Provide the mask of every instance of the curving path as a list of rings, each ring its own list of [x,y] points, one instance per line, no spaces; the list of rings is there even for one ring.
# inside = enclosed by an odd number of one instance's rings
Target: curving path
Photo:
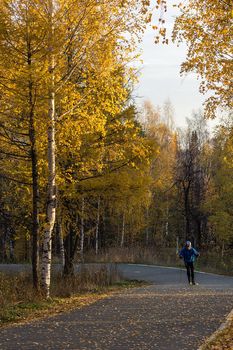
[[[142,265],[120,264],[119,268],[127,278],[145,280],[154,283],[147,287],[132,289],[97,302],[84,308],[27,324],[0,329],[0,350],[43,349],[64,350],[68,349],[79,350],[147,350],[153,349],[160,350],[180,350],[197,349],[205,337],[215,331],[233,307],[233,277],[229,277],[200,273],[196,273],[196,280],[201,284],[197,286],[187,286],[185,270]]]

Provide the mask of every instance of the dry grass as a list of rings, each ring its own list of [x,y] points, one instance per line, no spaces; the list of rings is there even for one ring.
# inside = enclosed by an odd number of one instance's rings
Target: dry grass
[[[51,298],[45,301],[39,292],[36,293],[33,288],[30,274],[23,273],[15,275],[13,274],[8,275],[0,273],[0,325],[5,325],[11,323],[20,322],[57,313],[66,311],[88,305],[96,301],[105,297],[110,294],[123,288],[138,286],[139,282],[134,282],[124,281],[122,277],[115,266],[107,266],[103,265],[98,267],[82,267],[78,273],[72,277],[63,278],[60,273],[55,273],[52,279],[51,292]]]
[[[1,273],[0,274],[0,306],[1,308],[9,304],[19,303],[24,300],[28,301],[35,300],[35,298],[39,297],[39,295],[33,290],[30,275],[25,273],[20,273],[17,275],[8,275]]]
[[[63,278],[61,274],[57,273],[53,276],[52,280],[51,289],[51,296],[57,296],[68,297],[78,293],[91,292],[95,292],[104,289],[117,283],[123,280],[122,276],[119,272],[115,264],[110,264],[112,265],[88,266],[81,265],[78,272],[74,276],[70,276]]]
[[[233,348],[233,319],[232,319],[227,327],[223,330],[218,332],[212,341],[208,341],[201,347],[201,350],[232,350]]]
[[[121,248],[117,247],[112,247],[106,250],[100,251],[97,257],[93,251],[88,252],[85,256],[85,262],[98,262],[105,263],[109,262],[116,263],[138,263],[159,265],[166,266],[171,266],[178,267],[183,266],[183,262],[177,256],[175,248],[162,248],[134,246],[135,247],[125,247]],[[226,252],[224,259],[221,257],[221,253],[217,251],[207,251],[201,250],[201,257],[197,260],[196,265],[196,269],[201,271],[224,274],[233,275],[233,256],[232,252]]]
[[[155,264],[168,266],[172,266],[177,263],[177,258],[176,253],[174,248],[162,248],[156,249],[138,246],[133,246],[129,247],[121,247],[123,248],[116,247],[112,247],[108,249],[100,251],[100,253],[96,256],[94,251],[89,251],[85,256],[85,262],[95,262],[108,263],[106,262],[115,263],[140,263]]]

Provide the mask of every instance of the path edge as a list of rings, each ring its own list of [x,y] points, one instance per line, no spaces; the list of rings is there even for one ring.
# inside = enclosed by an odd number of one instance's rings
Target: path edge
[[[197,350],[204,350],[204,347],[207,345],[216,338],[219,334],[220,333],[230,325],[233,319],[233,308],[230,313],[227,315],[226,319],[213,334],[208,337],[205,341]]]

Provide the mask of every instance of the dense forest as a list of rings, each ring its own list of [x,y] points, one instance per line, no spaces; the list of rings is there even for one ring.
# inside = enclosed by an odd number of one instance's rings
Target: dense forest
[[[181,15],[176,20],[172,40],[186,41],[189,48],[187,59],[182,66],[182,72],[195,71],[201,78],[200,90],[213,92],[206,102],[205,112],[197,110],[188,120],[186,129],[178,131],[173,122],[173,107],[167,100],[162,107],[154,107],[148,100],[140,110],[132,99],[132,92],[137,79],[137,72],[132,63],[137,57],[136,48],[151,17],[150,1],[45,0],[6,0],[0,4],[0,240],[0,261],[5,262],[32,261],[34,287],[38,288],[40,283],[49,296],[51,257],[60,257],[66,275],[72,273],[74,260],[85,261],[85,254],[91,250],[96,255],[111,247],[145,246],[157,250],[162,247],[174,249],[189,238],[199,250],[216,250],[221,257],[233,250],[233,156],[232,84],[230,86],[230,74],[232,66],[232,48],[229,40],[232,29],[230,24],[231,8],[230,1],[204,1],[210,5],[208,12],[197,0],[189,1],[189,5],[181,9]],[[211,135],[207,126],[206,117],[214,117],[221,112],[223,117]],[[163,42],[167,43],[164,20],[160,17],[158,33]],[[166,6],[164,1],[158,1],[157,7]]]

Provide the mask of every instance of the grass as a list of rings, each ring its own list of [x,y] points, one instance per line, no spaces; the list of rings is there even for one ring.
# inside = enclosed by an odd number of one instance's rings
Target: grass
[[[85,262],[100,262],[105,263],[109,262],[116,263],[135,263],[152,264],[157,265],[179,267],[183,266],[183,262],[177,256],[175,248],[164,248],[133,246],[135,247],[125,247],[121,248],[117,247],[112,247],[106,250],[101,251],[97,257],[93,251],[88,252],[85,256]],[[221,256],[221,252],[215,250],[210,251],[201,251],[201,255],[195,264],[197,272],[198,271],[208,272],[220,274],[233,275],[233,252],[226,252],[223,258]]]
[[[143,285],[143,282],[133,281],[128,281],[124,280],[115,267],[109,268],[105,265],[98,268],[82,268],[75,276],[63,279],[60,273],[55,273],[52,279],[51,292],[51,298],[45,301],[40,293],[34,291],[32,286],[31,277],[29,274],[10,275],[0,274],[0,326],[4,326],[18,322],[23,322],[67,311],[89,305],[95,302],[124,289]]]
[[[226,252],[224,257],[222,257],[220,252],[216,250],[212,250],[214,251],[202,252],[201,251],[201,255],[196,264],[196,269],[205,272],[216,273],[218,274],[233,275],[233,254],[232,250],[227,252]]]
[[[94,251],[90,251],[85,254],[85,262],[100,262],[105,263],[109,262],[114,263],[133,263],[137,264],[138,263],[162,265],[169,266],[174,266],[176,263],[176,257],[175,250],[172,248],[160,249],[144,247],[139,246],[135,246],[125,247],[119,248],[121,247],[111,247],[105,250],[101,250],[97,256]]]

